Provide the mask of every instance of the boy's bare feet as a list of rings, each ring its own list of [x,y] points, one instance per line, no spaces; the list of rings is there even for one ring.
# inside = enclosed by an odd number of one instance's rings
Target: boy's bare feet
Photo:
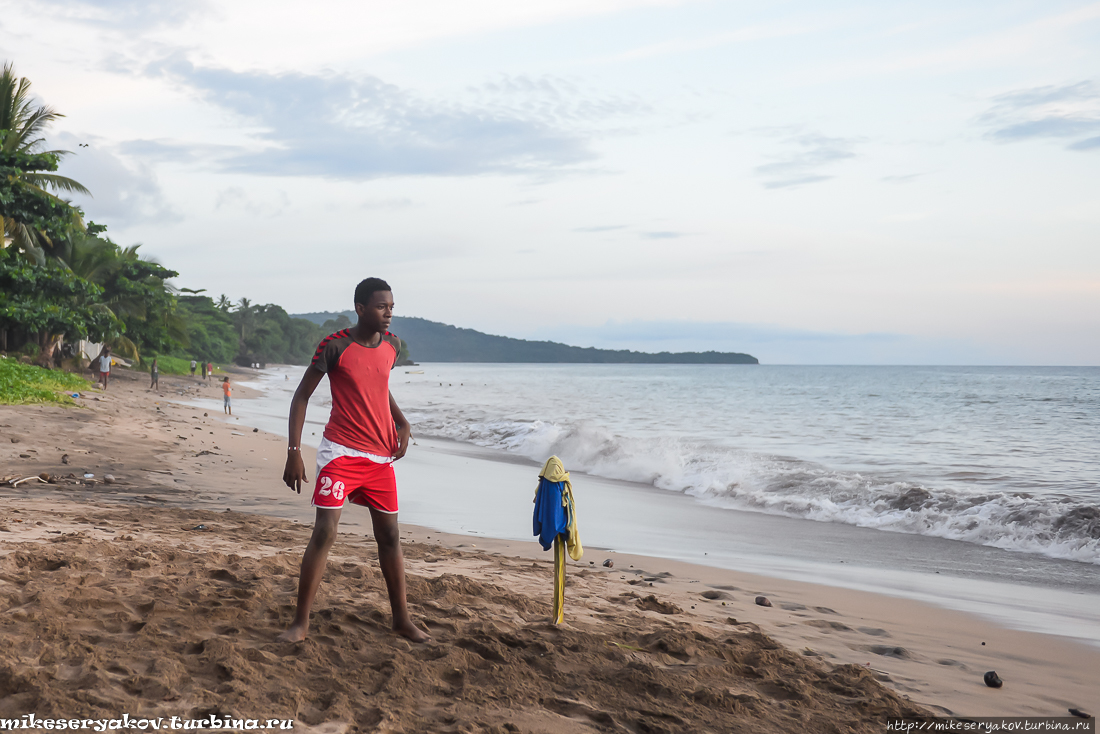
[[[286,642],[298,642],[304,640],[307,635],[307,627],[304,625],[300,625],[294,624],[277,637],[277,641]]]
[[[419,643],[424,643],[431,640],[431,636],[427,633],[417,627],[410,620],[400,625],[395,624],[393,629],[396,633],[412,642]]]

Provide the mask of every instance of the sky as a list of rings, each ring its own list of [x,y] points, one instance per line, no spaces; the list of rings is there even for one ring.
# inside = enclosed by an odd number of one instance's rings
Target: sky
[[[498,334],[612,348],[749,352],[765,363],[1100,365],[1100,1],[711,2],[683,0],[358,0],[190,2],[163,0],[0,0],[0,59],[13,62],[41,100],[65,115],[46,136],[50,147],[74,151],[61,167],[94,193],[75,201],[115,239],[180,272],[175,285],[282,306],[292,313],[348,309],[358,280],[379,275],[392,285],[398,312]]]

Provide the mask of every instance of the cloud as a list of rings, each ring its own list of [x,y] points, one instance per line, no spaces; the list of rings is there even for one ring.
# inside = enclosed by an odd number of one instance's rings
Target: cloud
[[[914,173],[910,174],[885,176],[879,180],[885,183],[900,184],[912,183],[918,178],[925,175],[924,173]]]
[[[281,216],[290,205],[290,199],[286,192],[279,191],[276,201],[270,202],[259,201],[247,194],[242,187],[229,187],[219,192],[215,199],[214,207],[215,211],[242,211],[255,217],[271,218]]]
[[[201,0],[188,0],[184,3],[177,0],[36,0],[33,4],[47,12],[56,12],[68,20],[117,29],[147,28],[168,25],[177,25],[191,17],[208,9],[208,3]]]
[[[546,124],[562,127],[580,127],[591,130],[610,122],[614,123],[622,118],[648,115],[654,111],[651,105],[637,96],[601,92],[585,88],[582,82],[556,76],[502,75],[479,86],[471,86],[466,89],[477,101],[479,107],[499,114],[540,121]]]
[[[641,237],[648,239],[673,239],[685,236],[686,233],[669,231],[650,231],[641,233]]]
[[[822,167],[856,157],[853,151],[855,140],[824,136],[816,133],[804,133],[786,139],[788,144],[795,146],[795,150],[783,158],[755,167],[755,173],[762,178],[764,187],[770,189],[792,187],[825,181],[835,177],[819,172]]]
[[[626,225],[603,225],[599,226],[595,226],[575,228],[571,231],[582,233],[598,233],[624,229]]]
[[[377,199],[369,199],[364,201],[360,204],[360,208],[366,210],[376,210],[393,211],[418,206],[411,199],[403,197],[401,198]]]
[[[92,192],[92,197],[74,195],[74,202],[85,210],[87,218],[119,228],[147,221],[172,222],[181,220],[182,216],[166,200],[155,175],[147,165],[132,166],[124,162],[106,142],[94,136],[77,136],[67,133],[61,133],[51,137],[51,144],[76,152],[64,159],[58,172],[84,184]],[[86,143],[88,147],[80,147],[80,143]]]
[[[541,106],[532,102],[503,104],[500,100],[482,106],[427,100],[370,75],[240,72],[222,68],[198,67],[178,56],[148,67],[147,73],[166,76],[193,91],[206,101],[245,120],[258,129],[252,136],[256,144],[246,148],[195,147],[164,141],[133,141],[127,145],[131,152],[143,147],[148,154],[165,159],[187,160],[214,159],[221,171],[278,176],[315,176],[353,181],[404,175],[474,175],[486,173],[522,173],[560,170],[594,159],[586,135],[563,124],[563,120],[599,115],[582,105]],[[552,97],[565,93],[549,82],[511,78],[496,85],[495,93],[507,96],[525,92]],[[629,108],[612,104],[606,110]]]
[[[1100,87],[1090,79],[1070,85],[1038,87],[1013,91],[993,98],[993,106],[979,118],[980,123],[990,128],[986,138],[1005,143],[1036,139],[1071,139],[1066,148],[1072,150],[1091,150],[1100,147]]]

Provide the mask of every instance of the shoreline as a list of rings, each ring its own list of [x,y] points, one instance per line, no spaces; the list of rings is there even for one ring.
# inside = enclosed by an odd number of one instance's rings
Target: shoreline
[[[623,597],[647,619],[712,628],[729,626],[727,618],[754,625],[807,660],[862,667],[893,690],[939,712],[961,715],[1064,715],[1069,706],[1095,711],[1100,696],[1092,680],[1100,664],[1100,652],[1069,639],[997,627],[978,617],[894,597],[601,549],[589,544],[584,561],[571,564],[566,599],[566,625],[605,625],[614,623],[607,600]],[[0,407],[3,436],[21,433],[21,445],[0,444],[4,452],[34,449],[34,460],[21,460],[27,471],[78,468],[118,477],[115,484],[3,487],[9,509],[65,507],[73,518],[93,507],[105,512],[144,507],[179,513],[247,512],[261,518],[281,517],[304,528],[313,520],[307,497],[298,497],[278,481],[286,439],[259,431],[237,430],[243,422],[224,423],[210,411],[170,401],[202,395],[190,379],[162,377],[164,399],[145,392],[139,373],[127,387],[120,379],[98,400],[88,412],[61,408]],[[462,569],[461,575],[486,581],[520,573],[519,559],[547,573],[550,559],[535,542],[450,534],[403,522],[403,538],[410,548],[447,550],[447,564]],[[440,476],[440,467],[425,466],[420,477],[403,476],[403,514],[414,514],[418,483]],[[47,535],[17,526],[8,517],[0,541],[10,556],[12,544],[49,541]],[[367,514],[348,512],[341,524],[341,542],[370,534]],[[441,562],[409,556],[409,577],[432,578]],[[666,616],[637,606],[651,594],[662,604],[676,605],[681,613]],[[539,581],[525,584],[535,605],[548,606],[550,586]],[[987,689],[981,674],[994,668],[1006,682],[1004,690]],[[305,540],[279,549],[290,556],[294,579]],[[534,474],[526,464],[512,465],[527,479],[516,491],[533,492]],[[243,410],[255,388],[234,387]],[[770,597],[773,607],[758,607],[753,600],[758,594]],[[48,435],[30,439],[37,426],[49,426]],[[71,462],[63,467],[59,461],[64,442]],[[600,566],[605,557],[615,560],[612,570]],[[307,466],[313,466],[313,450],[305,449]],[[582,505],[581,534],[586,537]]]
[[[1100,649],[1100,579],[1086,564],[948,539],[711,506],[687,495],[637,483],[573,471],[582,535],[587,543],[631,553],[732,570],[751,569],[762,575],[810,582],[909,599],[982,616],[1002,626],[1075,638]],[[542,464],[523,456],[448,439],[421,437],[397,467],[400,485],[417,491],[402,490],[403,516],[442,531],[524,541],[529,523],[524,503],[517,500]],[[286,400],[296,383],[277,379],[299,368],[280,366],[259,374],[252,384],[259,392],[244,423],[286,436]],[[302,443],[316,446],[327,414],[323,393],[310,407]],[[456,494],[474,496],[493,511],[474,510]],[[447,474],[449,490],[440,489],[439,474]]]

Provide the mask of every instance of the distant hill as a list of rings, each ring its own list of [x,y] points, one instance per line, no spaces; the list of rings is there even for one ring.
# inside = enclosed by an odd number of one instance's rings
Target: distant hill
[[[490,362],[513,363],[631,363],[654,364],[758,364],[758,360],[749,354],[713,352],[655,353],[577,347],[548,341],[531,341],[493,335],[419,318],[394,316],[390,329],[405,341],[412,359],[419,362]],[[355,311],[297,314],[293,316],[322,325],[328,321],[334,321],[334,331],[356,321]]]

